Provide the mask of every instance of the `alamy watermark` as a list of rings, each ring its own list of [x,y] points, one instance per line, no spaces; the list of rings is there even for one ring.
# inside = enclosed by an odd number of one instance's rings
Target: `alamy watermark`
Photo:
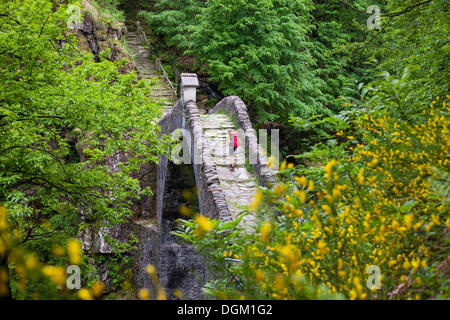
[[[370,275],[367,280],[366,282],[367,288],[372,290],[374,288],[378,289],[377,290],[381,289],[381,273],[380,268],[376,265],[369,265],[365,273]]]
[[[71,265],[67,267],[66,272],[68,276],[66,280],[66,285],[69,290],[77,289],[77,290],[81,288],[81,274],[80,267],[76,265]]]
[[[75,5],[68,5],[66,13],[71,16],[67,19],[66,25],[68,29],[80,29],[82,28],[81,17],[82,19],[81,9],[79,6]]]
[[[253,165],[257,164],[268,165],[269,159],[267,156],[268,144],[268,130],[264,129],[260,129],[258,133],[259,139],[254,129],[248,129],[247,132],[241,129],[235,130],[240,144],[235,154],[231,147],[229,134],[227,130],[214,131],[215,136],[209,136],[207,132],[192,132],[186,129],[176,129],[171,136],[174,144],[171,153],[171,160],[176,164],[202,164],[205,156],[212,156],[223,164],[231,164],[230,156],[234,155],[236,159],[235,164],[242,165],[248,164]],[[278,168],[279,162],[279,129],[270,129],[270,166],[274,168]]]
[[[371,15],[367,20],[367,27],[370,29],[381,29],[381,9],[376,5],[372,5],[367,8],[366,12]]]

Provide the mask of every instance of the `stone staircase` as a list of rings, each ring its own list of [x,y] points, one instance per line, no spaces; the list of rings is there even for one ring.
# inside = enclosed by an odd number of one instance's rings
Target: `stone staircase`
[[[151,95],[156,101],[160,103],[164,109],[164,113],[162,117],[170,112],[170,111],[177,101],[170,87],[163,79],[160,73],[156,70],[156,66],[150,55],[149,48],[143,45],[141,39],[137,33],[136,26],[132,23],[127,23],[127,30],[126,39],[127,45],[131,52],[133,57],[133,61],[142,77],[152,81],[156,84],[151,91]]]

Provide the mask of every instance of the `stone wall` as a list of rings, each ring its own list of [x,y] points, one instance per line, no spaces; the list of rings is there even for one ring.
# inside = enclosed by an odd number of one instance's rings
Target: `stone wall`
[[[224,111],[228,114],[232,115],[237,122],[239,129],[242,129],[245,135],[245,148],[247,151],[247,155],[257,155],[255,161],[251,164],[255,175],[257,178],[260,185],[266,186],[274,183],[275,181],[272,169],[267,166],[267,157],[265,152],[258,144],[256,132],[252,126],[245,103],[237,96],[230,96],[221,100],[209,113],[216,113],[220,111]]]
[[[162,154],[159,158],[159,164],[157,168],[156,198],[156,214],[158,222],[159,229],[161,230],[162,226],[162,218],[164,203],[164,197],[165,183],[167,174],[168,162],[168,158]],[[168,113],[158,122],[161,128],[161,135],[165,135],[170,134],[175,130],[179,128],[183,128],[185,124],[184,105],[182,100],[179,100],[174,106],[171,111]]]

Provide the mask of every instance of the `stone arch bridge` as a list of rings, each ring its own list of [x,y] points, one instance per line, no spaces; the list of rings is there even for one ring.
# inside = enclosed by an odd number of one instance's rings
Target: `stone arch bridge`
[[[196,101],[196,89],[198,82],[196,74],[182,73],[181,78],[181,97],[178,101],[159,121],[163,134],[170,134],[179,129],[183,129],[188,135],[183,137],[185,145],[190,147],[188,158],[193,166],[197,190],[200,213],[211,218],[225,220],[234,219],[243,207],[250,204],[256,192],[258,185],[266,185],[274,181],[272,169],[267,166],[268,159],[264,150],[258,143],[256,131],[252,127],[244,102],[238,96],[230,96],[223,99],[207,114],[200,114]],[[163,221],[165,180],[169,160],[162,155],[158,168],[157,207],[158,226],[162,228]],[[231,171],[231,157],[228,145],[228,133],[230,129],[237,131],[241,142],[235,153],[235,170]],[[251,217],[244,217],[244,223],[251,225]],[[272,140],[278,140],[272,135]]]
[[[274,182],[273,170],[268,167],[266,153],[258,143],[256,133],[253,129],[244,103],[239,97],[233,96],[224,98],[207,114],[203,114],[199,111],[196,101],[197,76],[193,74],[181,74],[181,97],[172,108],[166,108],[164,115],[159,121],[161,128],[161,134],[172,134],[178,129],[183,129],[190,142],[188,156],[193,169],[200,213],[214,219],[229,220],[235,218],[243,208],[251,203],[259,185],[267,185]],[[164,286],[169,293],[176,287],[184,293],[186,299],[203,299],[203,294],[201,288],[208,278],[205,264],[192,246],[179,244],[175,239],[168,237],[171,230],[170,218],[165,207],[169,204],[165,192],[169,192],[170,187],[166,186],[172,165],[167,157],[160,156],[157,172],[156,203],[156,212],[157,236],[160,241],[156,249],[153,242],[145,241],[157,257],[157,266]],[[227,138],[229,128],[238,131],[241,145],[236,149],[235,162],[235,170],[231,171],[229,150]],[[253,215],[246,215],[241,222],[251,232],[255,224]],[[277,144],[271,143],[272,152],[277,151]],[[277,138],[272,131],[271,139],[277,142]],[[143,256],[148,260],[148,254]]]

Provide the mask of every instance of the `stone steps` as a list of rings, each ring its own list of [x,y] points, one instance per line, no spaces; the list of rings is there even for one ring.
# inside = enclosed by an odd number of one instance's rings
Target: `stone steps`
[[[141,40],[136,31],[136,27],[131,24],[126,26],[128,31],[126,35],[126,39],[128,47],[132,53],[133,57],[133,61],[142,77],[153,81],[155,85],[151,90],[151,94],[153,99],[161,103],[165,115],[169,112],[176,102],[176,98],[174,98],[172,91],[169,85],[162,80],[162,75],[157,71],[154,63],[150,58],[149,53],[149,49],[142,45]]]

